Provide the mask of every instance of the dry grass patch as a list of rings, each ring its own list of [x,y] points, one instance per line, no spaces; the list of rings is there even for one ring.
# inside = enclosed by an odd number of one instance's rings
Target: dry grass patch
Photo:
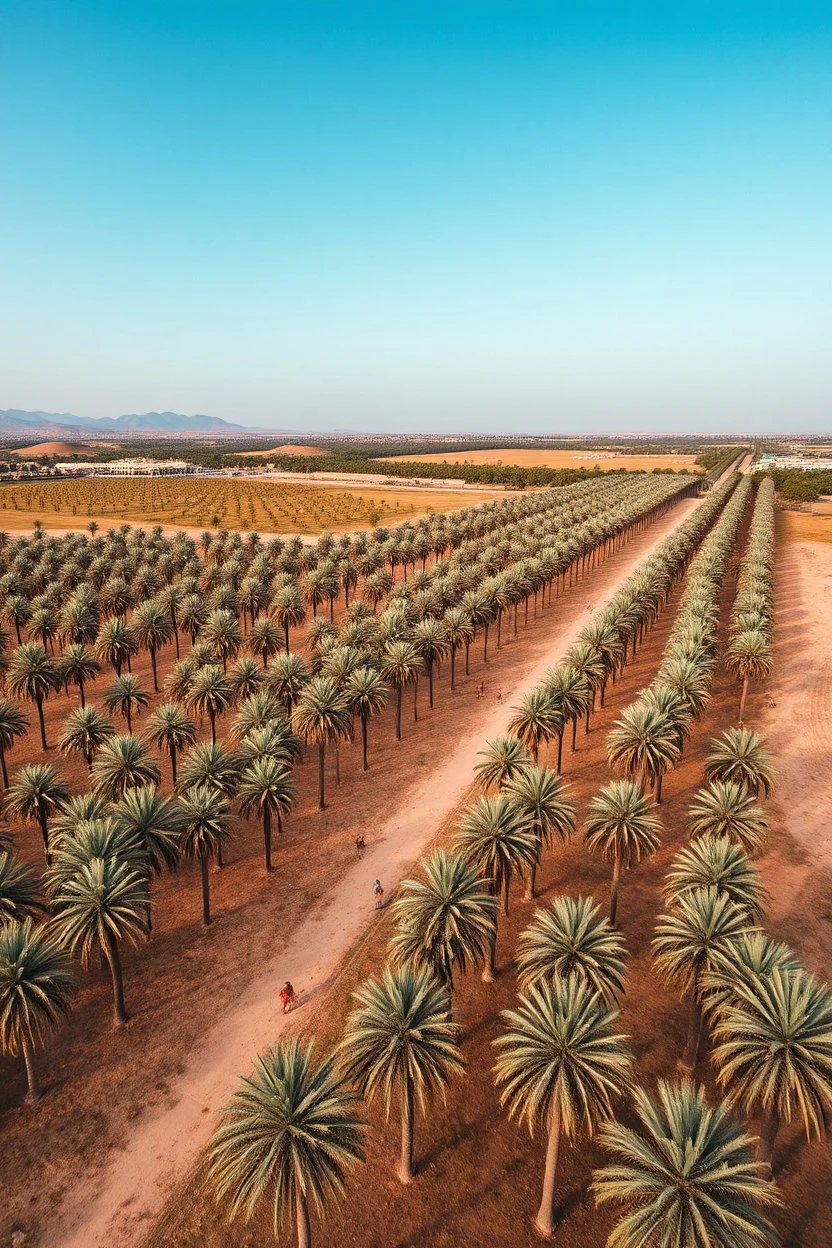
[[[400,462],[498,464],[530,468],[543,467],[554,468],[591,469],[596,466],[604,470],[638,470],[651,471],[655,469],[696,470],[695,455],[632,455],[618,454],[610,449],[562,450],[556,449],[492,448],[490,449],[422,455],[404,455],[384,458]]]

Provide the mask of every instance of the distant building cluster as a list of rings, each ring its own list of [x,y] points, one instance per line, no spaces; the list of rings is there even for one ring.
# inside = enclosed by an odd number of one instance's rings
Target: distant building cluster
[[[752,466],[753,471],[789,470],[832,471],[832,458],[824,458],[796,455],[765,453]]]
[[[62,473],[68,475],[83,475],[127,477],[162,477],[192,475],[196,472],[195,466],[184,460],[166,460],[162,461],[145,458],[132,458],[105,462],[86,462],[72,461],[56,464],[57,469]]]

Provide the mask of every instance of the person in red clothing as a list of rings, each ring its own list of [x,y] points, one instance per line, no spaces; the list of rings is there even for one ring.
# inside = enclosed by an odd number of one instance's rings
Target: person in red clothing
[[[286,981],[279,994],[282,1005],[282,1011],[284,1015],[291,1009],[295,1002],[295,991],[290,981]]]

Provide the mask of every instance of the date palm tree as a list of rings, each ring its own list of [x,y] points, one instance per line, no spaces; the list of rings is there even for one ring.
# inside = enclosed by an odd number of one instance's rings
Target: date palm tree
[[[590,802],[584,835],[585,843],[590,852],[613,864],[613,873],[610,897],[610,922],[615,924],[617,916],[619,883],[622,871],[628,870],[657,851],[661,843],[662,824],[639,785],[627,780],[610,782]]]
[[[67,755],[77,753],[83,757],[90,772],[97,752],[108,738],[115,735],[116,730],[110,719],[94,706],[75,707],[66,718],[59,744],[60,751]]]
[[[45,752],[48,748],[44,722],[43,703],[52,693],[60,690],[62,683],[60,673],[55,661],[49,658],[43,646],[34,642],[28,642],[17,647],[12,653],[5,676],[5,688],[14,698],[25,699],[34,703],[37,709],[42,747]]]
[[[596,647],[581,640],[571,648],[566,657],[566,664],[583,678],[587,689],[585,704],[585,731],[589,734],[591,714],[594,708],[596,694],[609,677],[603,657]],[[573,750],[575,747],[575,733],[573,729]]]
[[[767,679],[773,668],[773,657],[770,645],[764,633],[757,630],[746,630],[734,637],[729,646],[726,657],[726,663],[729,669],[742,684],[738,716],[740,725],[742,725],[750,680],[759,681]]]
[[[531,923],[519,936],[516,955],[519,985],[522,992],[557,977],[565,979],[574,974],[578,976],[607,1003],[612,1004],[624,994],[626,970],[626,951],[623,937],[593,903],[590,897],[556,896],[549,907],[537,910]]]
[[[173,624],[168,610],[157,601],[151,600],[141,604],[133,614],[132,627],[140,647],[149,653],[151,661],[154,693],[158,693],[157,655],[159,650],[170,644],[173,637]]]
[[[85,708],[85,685],[95,680],[100,670],[100,665],[84,644],[73,644],[66,647],[58,663],[59,674],[67,687],[71,684],[78,686],[80,706]]]
[[[194,674],[187,706],[202,718],[207,715],[210,725],[212,743],[216,743],[216,718],[225,712],[233,703],[233,688],[227,674],[217,664],[210,664],[201,668]]]
[[[674,691],[692,716],[699,719],[710,701],[711,667],[684,655],[673,654],[660,666],[659,677],[664,686]]]
[[[712,749],[705,763],[705,777],[708,782],[731,783],[738,785],[749,794],[759,798],[761,793],[768,797],[774,785],[774,774],[771,759],[760,737],[749,729],[732,727],[712,742]]]
[[[538,686],[524,696],[519,706],[513,713],[508,724],[508,731],[512,733],[524,744],[531,754],[534,762],[537,763],[540,746],[562,735],[564,728],[562,708],[559,702],[550,692],[547,686]]]
[[[658,918],[652,944],[655,969],[660,977],[678,988],[691,1002],[688,1036],[680,1067],[692,1075],[697,1063],[703,1019],[701,997],[703,976],[713,968],[718,958],[727,953],[731,942],[741,938],[749,926],[747,913],[736,905],[729,896],[713,887],[692,890],[681,895],[672,909]]]
[[[255,620],[246,639],[246,645],[250,652],[260,658],[263,664],[264,670],[268,670],[268,661],[280,652],[282,641],[281,633],[276,623],[271,617],[265,616]]]
[[[725,894],[754,921],[761,915],[766,895],[758,870],[740,847],[722,837],[703,836],[695,839],[677,853],[666,876],[663,894],[666,906],[673,907],[682,896],[699,888],[714,887]]]
[[[381,657],[381,674],[396,691],[395,740],[401,741],[402,705],[403,692],[406,686],[417,681],[424,670],[424,664],[422,658],[412,641],[405,640],[395,640],[387,643]]]
[[[272,616],[278,626],[283,629],[284,635],[285,653],[289,654],[290,650],[289,637],[290,628],[300,626],[304,621],[306,613],[298,588],[295,584],[285,585],[278,590],[273,599],[270,608]]]
[[[175,789],[177,782],[177,756],[183,750],[193,745],[196,739],[196,726],[177,701],[171,701],[162,704],[150,715],[145,731],[145,739],[158,750],[167,752],[171,766],[172,783]]]
[[[397,926],[390,944],[391,957],[396,965],[430,973],[452,993],[454,989],[454,972],[466,973],[469,965],[478,966],[483,963],[490,947],[496,921],[497,899],[486,887],[478,871],[462,858],[442,850],[437,850],[421,861],[422,877],[403,881],[393,908]]]
[[[530,821],[508,797],[502,795],[495,797],[482,797],[463,812],[454,841],[454,848],[473,865],[477,868],[497,898],[502,894],[504,913],[508,913],[509,892],[512,879],[532,867],[536,859],[537,841]],[[490,983],[494,979],[497,927],[495,923],[483,972],[483,980]]]
[[[466,674],[468,669],[468,653],[470,645],[474,637],[474,626],[470,617],[462,607],[449,607],[445,612],[443,618],[449,645],[450,667],[450,687],[453,692],[455,688],[455,675],[456,654],[459,649],[464,647],[466,654]]]
[[[272,1191],[275,1238],[287,1219],[296,1221],[297,1248],[311,1248],[310,1204],[322,1216],[328,1199],[343,1194],[347,1169],[363,1159],[361,1136],[364,1125],[355,1114],[356,1097],[336,1073],[333,1058],[313,1066],[311,1041],[303,1050],[297,1039],[280,1041],[273,1049],[256,1057],[254,1077],[242,1077],[240,1089],[222,1112],[224,1120],[211,1141],[209,1179],[219,1199],[230,1199],[230,1216],[250,1220],[262,1200]]]
[[[767,821],[754,796],[733,782],[715,782],[698,791],[689,809],[690,829],[692,836],[723,837],[742,848],[748,855],[760,852],[764,847],[768,830]]]
[[[27,917],[34,917],[45,908],[40,901],[37,883],[33,873],[27,865],[16,861],[12,854],[4,850],[0,850],[0,925],[14,921],[21,921]]]
[[[118,801],[127,789],[160,783],[161,771],[151,757],[148,746],[139,738],[131,734],[111,736],[102,744],[92,766],[91,781],[93,790],[107,801]]]
[[[180,850],[187,857],[197,859],[200,865],[202,892],[202,923],[207,927],[211,924],[209,862],[230,838],[231,830],[228,802],[215,788],[203,784],[187,789],[180,798],[180,815],[181,819]]]
[[[450,644],[446,627],[443,621],[432,617],[428,617],[418,623],[414,629],[412,639],[420,655],[427,670],[429,689],[429,708],[434,709],[434,668],[449,654]]]
[[[572,727],[572,736],[571,747],[573,754],[577,747],[576,738],[578,721],[589,712],[593,695],[592,687],[583,672],[568,664],[559,664],[547,677],[547,687],[560,706],[564,728],[571,723]],[[558,774],[562,769],[562,732],[558,739]]]
[[[483,761],[475,765],[475,772],[480,785],[487,792],[496,790],[501,792],[506,785],[519,776],[526,769],[533,764],[525,745],[515,735],[498,737],[487,743],[485,749],[479,752],[479,756]]]
[[[212,788],[230,801],[236,796],[240,781],[242,769],[242,759],[239,753],[228,749],[219,742],[199,742],[183,757],[178,784],[181,792],[198,785]]]
[[[531,1134],[540,1125],[547,1131],[547,1147],[542,1197],[534,1225],[541,1236],[549,1239],[555,1231],[554,1196],[561,1136],[572,1142],[582,1128],[591,1136],[599,1124],[612,1116],[614,1102],[629,1089],[632,1063],[626,1036],[613,1032],[620,1012],[606,1005],[598,994],[579,975],[544,980],[520,995],[517,1008],[501,1012],[507,1028],[494,1042],[499,1054],[494,1069],[502,1104],[511,1116],[527,1123]]]
[[[113,991],[113,1026],[120,1027],[128,1020],[124,1000],[123,977],[119,945],[124,941],[135,944],[148,927],[150,898],[147,874],[116,854],[105,857],[96,857],[75,866],[54,891],[51,899],[52,923],[60,944],[71,953],[79,955],[83,966],[88,965],[94,951],[99,950],[110,967]]]
[[[396,970],[386,967],[380,981],[369,979],[353,994],[359,1007],[350,1015],[340,1052],[346,1078],[357,1085],[364,1099],[381,1098],[388,1119],[395,1100],[399,1100],[401,1119],[401,1149],[398,1177],[402,1183],[408,1183],[414,1175],[414,1122],[416,1107],[425,1115],[429,1101],[439,1094],[444,1098],[451,1077],[461,1074],[464,1068],[458,1042],[460,1029],[452,1019],[449,990],[439,984],[429,972],[403,968]]]
[[[302,747],[301,741],[292,731],[281,712],[264,727],[252,728],[240,741],[237,752],[242,769],[265,757],[273,758],[286,768],[291,769],[300,758]]]
[[[165,870],[174,871],[179,863],[179,838],[181,830],[181,820],[179,806],[175,800],[165,797],[154,784],[143,787],[127,789],[121,799],[113,808],[112,817],[127,838],[135,840],[141,847],[149,870],[159,877]]]
[[[344,689],[351,715],[358,715],[361,725],[362,749],[362,770],[368,771],[368,721],[382,712],[387,703],[388,691],[386,683],[376,669],[367,665],[362,665],[352,672]]]
[[[292,721],[294,730],[309,743],[318,747],[318,810],[325,810],[325,754],[328,745],[335,745],[351,731],[351,715],[347,695],[339,689],[335,681],[328,677],[316,676],[304,686],[294,710]]]
[[[28,917],[0,924],[0,1051],[13,1057],[22,1052],[26,1068],[28,1087],[26,1101],[31,1104],[39,1098],[40,1092],[34,1061],[34,1050],[57,1025],[60,1019],[69,1009],[74,983],[68,956],[49,932]]]
[[[648,783],[656,790],[656,804],[661,802],[661,780],[664,774],[677,763],[681,755],[682,741],[680,724],[657,707],[641,699],[626,708],[611,730],[608,739],[608,759],[610,766],[620,768],[629,779],[638,781],[643,790]]]
[[[296,792],[296,784],[291,772],[283,763],[273,756],[266,756],[255,760],[243,771],[238,791],[241,812],[246,816],[255,813],[260,815],[263,826],[265,863],[267,874],[272,872],[271,845],[271,820],[274,815],[281,832],[281,818],[290,812],[294,804]]]
[[[741,1103],[748,1113],[763,1111],[764,1119],[760,1152],[761,1160],[770,1166],[778,1126],[796,1116],[802,1119],[807,1138],[822,1136],[832,1116],[832,993],[805,970],[774,968],[769,974],[738,981],[733,990],[733,1000],[722,1006],[715,1025],[713,1058],[720,1082],[731,1102]]]
[[[261,688],[241,703],[229,729],[229,738],[232,742],[239,743],[252,731],[267,728],[277,722],[287,723],[283,706],[271,691]]]
[[[266,688],[284,704],[287,717],[291,717],[293,708],[298,701],[304,688],[308,683],[310,678],[307,666],[299,655],[287,651],[277,656],[265,682]]]
[[[11,818],[37,823],[40,827],[47,864],[50,860],[49,818],[69,799],[69,790],[53,768],[45,764],[33,764],[20,768],[6,794],[4,806],[6,814]]]
[[[715,953],[710,969],[702,975],[700,987],[704,1013],[709,1018],[714,1019],[725,1006],[738,1004],[737,985],[741,983],[753,985],[759,977],[767,977],[775,968],[785,972],[801,969],[801,964],[788,946],[771,938],[762,929],[754,928],[746,931],[724,949]]]
[[[536,842],[536,858],[526,877],[527,883],[526,900],[532,900],[535,895],[536,872],[544,849],[550,849],[556,838],[565,844],[575,832],[576,820],[574,803],[566,796],[566,787],[553,770],[530,765],[506,784],[503,791],[530,823]]]
[[[116,677],[112,685],[104,693],[103,702],[106,709],[111,712],[117,712],[125,718],[127,725],[128,733],[133,734],[133,714],[146,708],[149,703],[149,695],[134,675],[127,673]]]
[[[640,1131],[613,1121],[604,1126],[599,1135],[600,1142],[613,1156],[613,1160],[595,1171],[592,1185],[597,1205],[612,1204],[626,1209],[607,1240],[608,1248],[635,1248],[646,1245],[672,1243],[678,1248],[700,1248],[704,1245],[729,1245],[733,1248],[776,1248],[780,1240],[764,1211],[781,1203],[776,1189],[753,1156],[753,1140],[731,1116],[725,1102],[709,1107],[703,1088],[687,1080],[675,1085],[661,1080],[656,1101],[639,1088],[633,1093]]]
[[[21,594],[11,594],[0,605],[0,619],[5,623],[14,626],[19,647],[22,643],[21,626],[25,626],[31,618],[32,612],[28,600]]]
[[[122,617],[117,615],[106,620],[101,626],[93,645],[93,653],[99,661],[108,663],[112,666],[116,676],[121,676],[124,666],[129,672],[132,658],[139,652],[139,642],[132,628],[130,628]]]
[[[29,720],[24,711],[14,703],[6,699],[0,699],[0,774],[2,774],[3,789],[7,790],[9,782],[6,753],[12,748],[17,740],[25,736],[29,727]]]

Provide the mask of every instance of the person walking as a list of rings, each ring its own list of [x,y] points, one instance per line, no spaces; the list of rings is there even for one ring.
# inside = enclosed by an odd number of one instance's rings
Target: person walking
[[[285,1015],[291,1009],[295,1002],[295,992],[292,983],[287,980],[281,990],[279,995],[282,1005],[282,1013]]]
[[[356,837],[355,844],[356,851],[359,858],[363,857],[366,846],[363,834],[360,834]]]
[[[375,908],[378,909],[382,907],[383,903],[384,891],[382,886],[380,880],[376,879],[373,888],[373,893],[375,901]]]

